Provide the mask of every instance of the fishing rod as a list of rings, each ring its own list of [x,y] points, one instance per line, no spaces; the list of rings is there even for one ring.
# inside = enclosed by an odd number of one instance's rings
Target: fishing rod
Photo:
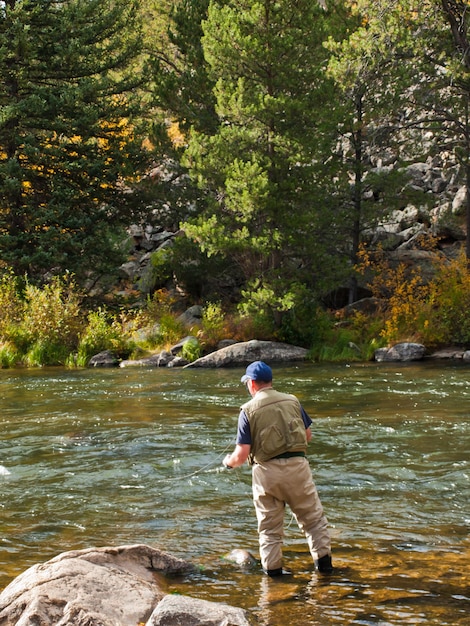
[[[233,447],[234,443],[229,443],[218,455],[215,460],[211,461],[197,470],[185,475],[166,478],[160,479],[154,482],[156,484],[163,483],[167,483],[181,480],[185,480],[191,478],[200,474],[204,472],[209,468],[218,464],[220,465],[220,460],[225,454],[229,448]]]

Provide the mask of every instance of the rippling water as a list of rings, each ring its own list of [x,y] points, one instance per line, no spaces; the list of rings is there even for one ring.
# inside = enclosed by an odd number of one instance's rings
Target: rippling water
[[[0,370],[1,435],[0,444],[0,588],[29,566],[69,549],[144,542],[200,565],[198,573],[185,579],[167,580],[168,590],[241,606],[251,611],[263,626],[357,624],[392,624],[461,625],[469,623],[470,595],[468,569],[470,556],[468,530],[470,525],[469,448],[470,414],[469,365],[424,364],[304,365],[274,368],[277,389],[296,393],[314,420],[309,456],[314,476],[331,525],[336,571],[331,578],[317,578],[307,548],[290,514],[286,512],[285,563],[294,573],[283,581],[267,579],[257,570],[246,572],[221,558],[233,548],[243,547],[258,556],[255,516],[251,500],[251,480],[249,467],[228,472],[220,467],[221,459],[234,443],[239,405],[248,398],[239,380],[243,370],[118,369],[114,370]]]

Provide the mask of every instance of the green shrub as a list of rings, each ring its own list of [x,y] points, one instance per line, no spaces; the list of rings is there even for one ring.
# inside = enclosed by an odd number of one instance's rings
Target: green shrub
[[[183,324],[171,313],[166,313],[161,315],[158,321],[159,323],[159,327],[158,332],[155,338],[157,345],[163,347],[167,347],[179,341],[180,341],[186,330]]]
[[[152,329],[152,335],[145,340],[148,347],[166,347],[180,340],[183,335],[187,334],[183,323],[178,320],[178,316],[174,309],[175,299],[167,290],[162,289],[155,292],[152,297],[147,300],[147,304],[144,311],[138,315],[140,328],[148,327]]]
[[[384,321],[380,314],[375,314],[367,315],[358,311],[352,317],[349,321],[349,327],[353,333],[351,340],[360,347],[364,360],[372,360],[376,349],[387,345],[387,341],[383,334]]]
[[[22,294],[19,287],[19,280],[7,271],[0,279],[0,336],[7,342],[2,357],[3,364],[23,362],[29,366],[57,365],[64,363],[70,351],[76,348],[79,334],[83,325],[80,304],[81,298],[70,276],[56,277],[47,285],[40,287],[26,283]]]
[[[214,348],[221,339],[226,338],[227,334],[226,321],[222,306],[220,302],[207,302],[203,309],[201,324],[201,328],[198,333],[202,343],[209,348]]]
[[[24,303],[21,298],[18,278],[17,278],[10,269],[4,271],[0,277],[0,338],[8,340],[16,327],[20,324],[23,318]]]
[[[331,331],[333,326],[333,321],[328,313],[314,302],[309,294],[306,294],[304,300],[299,299],[298,304],[285,314],[282,321],[281,327],[277,333],[277,337],[284,342],[309,348],[314,346],[323,345],[331,335]]]
[[[187,361],[192,362],[196,360],[200,357],[202,353],[202,349],[199,341],[195,338],[191,338],[183,344],[182,351],[182,357],[186,359]]]
[[[319,305],[313,292],[303,283],[293,280],[275,278],[268,282],[257,280],[252,283],[249,290],[242,292],[243,300],[239,308],[241,314],[251,318],[261,326],[267,339],[275,339],[285,342],[306,347],[322,342],[325,334],[330,324],[328,316]]]
[[[282,313],[290,310],[294,307],[296,299],[295,284],[285,284],[285,282],[280,280],[273,280],[272,282],[255,279],[249,284],[247,289],[242,292],[242,301],[239,306],[240,312],[245,315],[253,315],[270,316],[275,324],[282,318]]]
[[[148,296],[145,308],[140,314],[142,326],[146,323],[153,323],[159,320],[162,315],[172,314],[175,303],[175,298],[165,289],[156,290],[150,299]]]
[[[14,345],[19,355],[24,355],[27,351],[31,344],[31,338],[24,328],[21,324],[16,324],[12,323],[7,329],[6,327],[3,337],[6,342]]]
[[[385,345],[386,341],[381,335],[384,320],[376,316],[370,316],[357,312],[351,317],[346,319],[341,316],[318,308],[311,321],[312,327],[308,336],[314,339],[309,350],[309,358],[316,361],[328,361],[332,362],[351,361],[367,361],[373,358],[375,350]]]
[[[70,277],[66,276],[62,278],[55,278],[48,284],[40,288],[30,284],[26,284],[24,312],[21,325],[25,335],[28,337],[30,346],[36,346],[36,351],[51,354],[61,346],[70,351],[76,347],[79,335],[83,328],[82,313],[80,307],[81,297],[77,291],[73,281]],[[47,343],[56,347],[46,348]]]
[[[315,361],[327,361],[331,362],[352,361],[364,360],[364,356],[360,346],[357,345],[354,340],[355,338],[354,333],[349,329],[338,329],[335,333],[331,333],[329,337],[324,339],[323,343],[317,343],[309,350],[309,358]]]

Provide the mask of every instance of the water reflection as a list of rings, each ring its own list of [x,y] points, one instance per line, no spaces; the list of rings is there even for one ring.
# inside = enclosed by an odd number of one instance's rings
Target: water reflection
[[[336,573],[326,580],[315,575],[307,547],[289,513],[286,519],[285,564],[295,573],[288,580],[272,581],[256,570],[247,572],[221,560],[221,555],[238,546],[258,554],[255,517],[251,501],[251,480],[248,468],[227,472],[219,466],[226,451],[233,446],[239,405],[247,398],[239,382],[241,370],[194,371],[190,370],[48,370],[0,372],[1,427],[0,470],[0,585],[4,585],[28,566],[53,557],[61,551],[103,545],[144,542],[200,564],[200,572],[184,580],[170,580],[169,589],[247,608],[265,625],[399,624],[466,625],[470,600],[468,577],[469,547],[469,366],[367,364],[348,367],[306,365],[275,368],[275,382],[281,390],[296,392],[314,420],[314,439],[308,451],[317,486],[332,528]]]

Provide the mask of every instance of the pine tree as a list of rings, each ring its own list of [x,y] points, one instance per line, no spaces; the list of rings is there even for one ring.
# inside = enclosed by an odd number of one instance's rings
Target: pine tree
[[[217,116],[215,110],[214,84],[208,75],[207,67],[201,42],[202,34],[202,22],[206,19],[209,0],[180,0],[166,9],[167,26],[166,37],[161,39],[150,51],[152,62],[154,85],[154,97],[156,106],[178,124],[181,131],[186,132],[193,127],[209,132],[214,131],[217,125]]]
[[[190,171],[201,187],[212,192],[204,215],[185,225],[185,229],[209,255],[225,255],[235,260],[244,277],[247,301],[272,313],[278,324],[282,322],[282,314],[295,306],[296,298],[305,296],[305,284],[319,291],[329,280],[333,262],[325,263],[328,236],[324,229],[331,216],[325,216],[316,184],[321,166],[318,159],[325,137],[322,123],[330,106],[331,86],[324,76],[327,54],[322,44],[326,36],[326,17],[324,11],[311,0],[258,2],[251,0],[234,0],[226,3],[210,2],[207,20],[203,24],[204,36],[202,41],[210,79],[214,82],[219,126],[215,135],[193,130],[185,158]]]
[[[112,259],[107,241],[120,224],[127,221],[135,198],[128,188],[146,165],[136,124],[136,114],[141,114],[141,102],[135,89],[143,79],[137,64],[141,41],[137,9],[139,3],[127,0],[104,1],[100,0],[8,0],[0,5],[0,259],[18,274],[28,274],[30,280],[41,280],[49,273],[73,272],[82,277],[89,269],[95,270]]]

